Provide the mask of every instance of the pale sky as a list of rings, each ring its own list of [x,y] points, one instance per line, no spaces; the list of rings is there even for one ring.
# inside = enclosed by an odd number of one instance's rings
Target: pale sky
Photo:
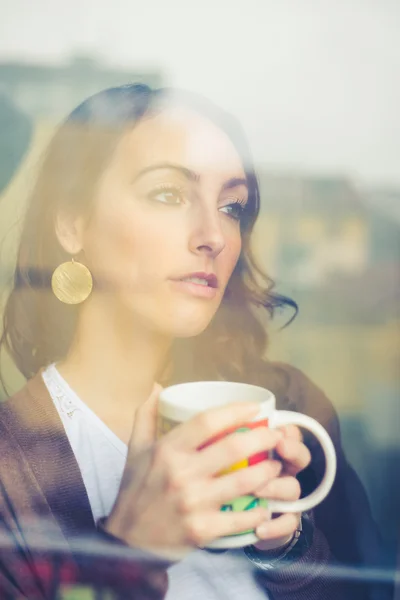
[[[400,184],[400,0],[197,0],[67,0],[0,0],[0,61],[12,58],[50,62],[65,61],[73,53],[90,53],[113,65],[143,69],[149,66],[160,68],[167,84],[197,90],[236,114],[241,120],[249,136],[257,162],[270,167],[328,173],[347,173],[362,182]]]

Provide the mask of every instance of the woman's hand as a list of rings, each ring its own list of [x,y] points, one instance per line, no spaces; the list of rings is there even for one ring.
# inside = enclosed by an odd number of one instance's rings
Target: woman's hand
[[[126,465],[117,499],[106,525],[108,531],[132,546],[148,550],[171,559],[178,559],[193,547],[206,545],[216,538],[258,528],[267,518],[267,511],[260,507],[247,512],[221,511],[220,507],[234,498],[254,492],[264,481],[275,480],[282,466],[280,461],[267,460],[250,467],[217,477],[220,472],[246,457],[275,448],[283,433],[262,427],[231,435],[204,447],[207,442],[223,431],[239,426],[253,418],[259,410],[259,405],[247,403],[231,405],[209,410],[178,426],[159,440],[155,440],[155,417],[159,389],[157,385],[149,399],[137,412]]]
[[[270,481],[256,492],[259,497],[279,500],[294,501],[300,498],[301,490],[296,475],[308,466],[311,460],[310,452],[303,443],[300,429],[293,424],[279,429],[283,434],[282,438],[277,444],[275,451],[284,463],[280,477]],[[283,546],[289,543],[299,525],[301,515],[297,513],[285,513],[273,519],[268,520],[257,527],[256,532],[261,541],[254,545],[260,550],[269,550]]]

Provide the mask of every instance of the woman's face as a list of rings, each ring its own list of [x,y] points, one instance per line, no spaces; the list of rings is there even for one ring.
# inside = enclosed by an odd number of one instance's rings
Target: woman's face
[[[248,198],[246,179],[241,159],[227,135],[209,120],[188,109],[171,108],[153,117],[143,120],[122,138],[101,179],[94,205],[93,214],[83,229],[81,244],[89,267],[101,288],[111,292],[103,295],[106,301],[116,303],[115,308],[147,328],[170,337],[185,337],[199,334],[206,328],[217,311],[241,250],[240,217]]]

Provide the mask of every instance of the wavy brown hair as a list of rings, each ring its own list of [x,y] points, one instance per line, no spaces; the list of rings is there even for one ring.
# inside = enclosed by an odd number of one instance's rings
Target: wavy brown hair
[[[291,306],[297,313],[297,305],[290,299],[276,293],[273,281],[265,275],[256,263],[250,249],[250,238],[260,207],[259,187],[245,136],[234,118],[199,96],[166,88],[153,90],[143,84],[132,84],[102,91],[86,100],[73,111],[61,125],[49,145],[27,208],[17,258],[13,286],[5,307],[0,348],[6,349],[23,375],[28,379],[44,366],[65,356],[71,343],[79,307],[62,304],[50,293],[52,272],[61,263],[70,258],[59,244],[55,230],[55,220],[60,209],[89,214],[98,182],[121,136],[143,119],[151,117],[172,101],[189,107],[210,119],[227,134],[241,157],[248,182],[249,198],[241,225],[242,251],[220,307],[206,331],[195,338],[177,341],[173,348],[169,380],[187,380],[209,378],[257,381],[267,344],[267,336],[264,315],[271,317],[277,307]]]

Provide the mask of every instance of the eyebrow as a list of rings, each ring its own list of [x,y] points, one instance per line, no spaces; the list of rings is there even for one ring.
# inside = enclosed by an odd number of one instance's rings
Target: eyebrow
[[[176,171],[180,173],[190,181],[193,182],[198,182],[200,179],[200,174],[196,173],[196,172],[181,165],[166,162],[164,163],[160,163],[146,167],[139,172],[134,179],[134,183],[143,176],[149,173],[154,171],[167,169]],[[248,184],[246,178],[239,178],[235,177],[230,179],[223,184],[221,191],[232,189],[236,187],[243,186],[248,188]]]
[[[184,175],[188,180],[196,182],[200,179],[200,175],[193,171],[183,166],[177,164],[165,162],[166,163],[160,163],[146,167],[140,171],[136,176],[134,180],[136,182],[140,178],[146,174],[153,171],[162,170],[168,169],[177,171]]]
[[[231,189],[242,186],[246,187],[247,190],[248,188],[248,183],[246,179],[244,178],[232,178],[223,184],[221,191],[223,191]]]

